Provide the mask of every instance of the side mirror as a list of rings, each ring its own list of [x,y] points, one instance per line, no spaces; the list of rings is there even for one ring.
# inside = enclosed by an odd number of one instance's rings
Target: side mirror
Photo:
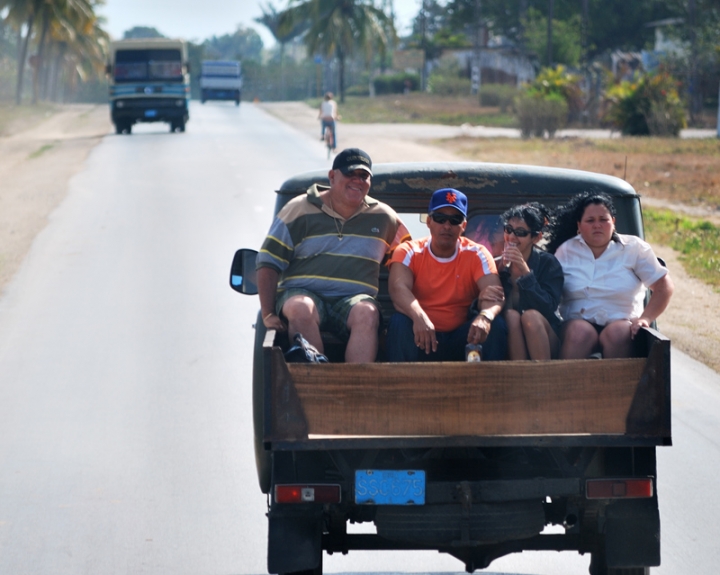
[[[109,62],[107,65],[106,63],[105,71],[107,75],[111,75],[112,73],[112,66]]]
[[[230,287],[239,293],[250,295],[255,295],[258,293],[257,282],[257,275],[255,265],[257,255],[257,251],[249,249],[240,249],[235,253],[231,267],[230,278]]]

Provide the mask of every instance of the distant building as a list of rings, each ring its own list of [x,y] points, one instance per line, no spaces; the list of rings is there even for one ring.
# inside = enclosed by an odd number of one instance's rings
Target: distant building
[[[668,34],[669,30],[673,27],[685,24],[683,18],[669,18],[648,23],[644,26],[655,29],[655,41],[653,51],[642,51],[641,55],[643,66],[646,71],[651,71],[657,68],[663,58],[669,56],[683,57],[687,55],[688,51],[688,47],[686,43]]]
[[[496,46],[489,45],[480,50],[481,84],[507,84],[517,86],[535,79],[536,69],[532,61],[527,55],[523,54],[515,47],[506,45]],[[475,49],[453,49],[444,51],[444,56],[453,55],[457,60],[462,68],[466,70],[469,78],[470,76],[475,56]]]

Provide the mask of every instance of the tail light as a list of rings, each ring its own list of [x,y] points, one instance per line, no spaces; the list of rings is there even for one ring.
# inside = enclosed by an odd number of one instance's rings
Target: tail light
[[[309,485],[305,484],[297,485],[294,484],[290,485],[275,485],[274,499],[276,503],[340,503],[341,499],[341,490],[340,485],[332,484],[315,484]]]
[[[612,499],[635,498],[649,498],[653,496],[654,492],[652,478],[645,478],[641,479],[595,479],[586,481],[586,499]]]

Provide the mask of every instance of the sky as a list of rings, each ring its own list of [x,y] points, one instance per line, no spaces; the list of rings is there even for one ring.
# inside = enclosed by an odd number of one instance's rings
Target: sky
[[[287,0],[210,0],[121,0],[106,0],[106,4],[98,9],[98,13],[106,18],[105,28],[114,39],[122,38],[123,32],[135,26],[145,26],[154,27],[165,36],[182,38],[186,40],[201,41],[214,35],[220,36],[234,32],[238,25],[254,28],[260,35],[266,48],[273,46],[275,42],[272,36],[265,27],[255,22],[254,18],[262,16],[261,4],[265,6],[269,2],[277,8],[285,8]],[[412,20],[420,8],[421,0],[394,0],[395,11],[398,22],[398,33],[403,34],[408,31]]]

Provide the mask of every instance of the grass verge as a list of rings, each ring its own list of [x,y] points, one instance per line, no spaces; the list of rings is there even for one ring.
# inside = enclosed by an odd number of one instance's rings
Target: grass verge
[[[466,123],[473,125],[482,125],[496,127],[517,127],[514,115],[510,113],[501,113],[498,107],[480,107],[478,97],[458,97],[440,96],[429,94],[411,93],[378,96],[374,98],[347,96],[344,103],[338,103],[338,110],[344,123],[430,123],[449,125],[460,125]],[[319,108],[320,99],[311,99],[306,102],[313,108]]]
[[[689,275],[705,282],[717,290],[720,286],[720,228],[710,222],[681,215],[669,210],[644,208],[643,212],[647,239],[651,243],[670,246],[681,254],[679,258]]]

